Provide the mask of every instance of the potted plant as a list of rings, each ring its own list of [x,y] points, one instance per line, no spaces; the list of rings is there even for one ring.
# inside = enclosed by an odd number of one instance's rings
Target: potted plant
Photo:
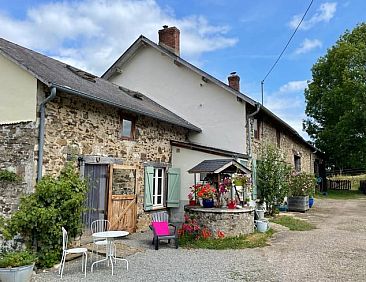
[[[247,183],[248,179],[245,175],[241,174],[234,174],[233,177],[233,182],[237,187],[240,186],[244,187]]]
[[[22,251],[14,251],[4,252],[0,254],[0,281],[5,282],[30,281],[33,272],[33,268],[36,261],[36,256],[32,253],[28,251],[24,250]]]
[[[216,194],[216,189],[209,184],[208,183],[206,184],[201,186],[199,191],[197,192],[197,196],[203,199],[203,207],[208,208],[212,208],[214,204],[214,198]]]
[[[236,207],[236,201],[234,200],[229,200],[228,203],[228,205],[227,205],[229,209],[235,209]]]
[[[315,190],[316,180],[313,174],[309,174],[304,172],[294,173],[290,176],[289,183],[288,207],[288,211],[300,211],[304,212],[309,209],[309,195]]]
[[[191,192],[188,194],[189,204],[191,206],[195,206],[196,205],[196,201],[194,200],[194,196],[193,192]]]
[[[220,204],[222,208],[226,208],[227,206],[227,201],[229,197],[229,195],[228,195],[231,190],[232,183],[230,178],[229,177],[225,177],[222,182],[219,183],[218,194],[219,192],[218,199]]]

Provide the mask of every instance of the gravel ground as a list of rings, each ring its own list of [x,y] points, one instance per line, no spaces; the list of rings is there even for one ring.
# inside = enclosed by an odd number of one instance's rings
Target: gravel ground
[[[121,245],[127,245],[129,252],[125,257],[129,262],[129,271],[126,270],[124,262],[118,262],[112,277],[110,267],[101,264],[91,274],[90,270],[91,260],[88,264],[88,271],[86,280],[81,272],[81,260],[77,259],[66,263],[63,279],[65,281],[152,281],[366,281],[366,268],[364,264],[366,260],[366,199],[341,201],[337,200],[317,200],[314,207],[306,213],[287,213],[309,220],[317,225],[317,229],[311,231],[301,232],[288,231],[282,228],[271,240],[271,245],[263,248],[219,251],[211,250],[187,250],[180,247],[177,251],[172,245],[162,245],[158,251],[154,251],[151,241],[151,232],[132,234],[120,241]],[[60,280],[56,268],[33,275],[32,281],[55,281]]]

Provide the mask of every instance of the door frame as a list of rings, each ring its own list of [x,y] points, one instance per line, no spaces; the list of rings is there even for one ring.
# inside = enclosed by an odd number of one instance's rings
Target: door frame
[[[138,171],[138,166],[134,165],[111,164],[110,163],[108,173],[109,173],[107,187],[108,191],[107,212],[107,217],[111,224],[111,229],[113,224],[112,220],[113,206],[113,200],[132,200],[122,212],[122,216],[127,213],[129,208],[134,204],[136,205],[134,217],[134,221],[132,229],[129,231],[135,232],[137,225],[137,198],[139,194],[140,190],[138,179],[139,176]],[[135,170],[135,190],[133,195],[112,195],[113,175],[113,169],[118,169]]]

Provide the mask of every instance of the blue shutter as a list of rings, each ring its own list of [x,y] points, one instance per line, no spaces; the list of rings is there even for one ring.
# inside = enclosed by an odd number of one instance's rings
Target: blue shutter
[[[253,190],[252,193],[253,200],[256,200],[257,198],[257,164],[256,159],[252,159],[252,186]]]
[[[178,168],[170,168],[168,171],[168,192],[167,203],[167,207],[179,207],[180,201],[180,169]]]
[[[153,190],[153,181],[154,171],[154,167],[145,167],[144,188],[144,209],[147,210],[152,210],[153,206],[153,194],[152,196]]]

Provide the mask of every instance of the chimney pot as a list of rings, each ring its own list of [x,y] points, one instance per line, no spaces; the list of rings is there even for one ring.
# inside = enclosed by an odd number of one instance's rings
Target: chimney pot
[[[164,24],[163,29],[159,30],[159,45],[174,53],[175,55],[179,56],[180,54],[180,32],[178,28],[174,27],[169,27],[165,25]]]
[[[237,72],[231,72],[229,78],[228,76],[228,81],[229,87],[230,87],[235,90],[238,91],[240,91],[240,77],[235,73]]]

